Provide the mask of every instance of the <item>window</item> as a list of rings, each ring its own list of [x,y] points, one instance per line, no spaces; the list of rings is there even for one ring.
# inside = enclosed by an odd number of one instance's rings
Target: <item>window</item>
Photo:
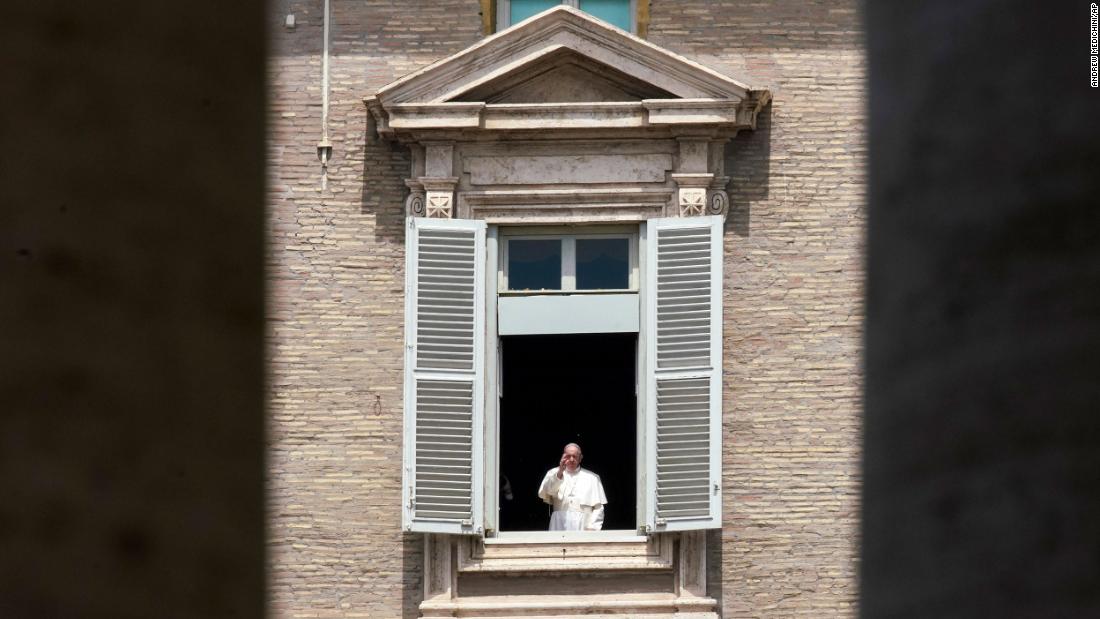
[[[638,290],[637,235],[632,233],[540,234],[513,233],[505,236],[499,275],[501,293],[576,293]]]
[[[490,227],[483,221],[409,218],[407,240],[403,524],[408,531],[484,535],[487,529],[499,530],[500,383],[498,345],[507,332],[498,322],[498,302],[531,301],[533,307],[565,302],[597,309],[603,301],[632,301],[641,314],[636,326],[617,331],[635,335],[586,337],[582,354],[591,359],[597,351],[621,349],[629,352],[636,341],[636,464],[637,502],[633,520],[639,529],[652,532],[707,529],[720,527],[721,433],[722,216],[649,219],[636,234],[619,232],[558,234]],[[485,287],[486,265],[498,265],[498,286]],[[578,294],[624,284],[631,288],[610,294]],[[600,392],[598,373],[587,371],[589,390]],[[529,355],[546,355],[550,349],[528,345]],[[524,282],[525,292],[514,291],[508,282]],[[630,370],[629,359],[613,366]],[[615,333],[614,329],[603,328],[589,333]],[[554,352],[568,360],[572,351]],[[630,273],[624,276],[624,262],[630,264]]]
[[[497,29],[501,30],[517,23],[559,4],[566,4],[586,12],[597,18],[629,32],[637,32],[636,24],[637,0],[497,0]]]
[[[560,290],[564,288],[562,281],[562,242],[558,240],[530,239],[510,239],[507,244],[507,266],[506,273],[507,289],[512,291],[543,290]]]

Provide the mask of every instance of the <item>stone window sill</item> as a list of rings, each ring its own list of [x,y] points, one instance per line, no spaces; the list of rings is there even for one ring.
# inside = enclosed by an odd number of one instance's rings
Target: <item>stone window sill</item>
[[[634,531],[596,531],[590,532],[517,532],[483,540],[469,537],[458,540],[458,572],[525,572],[577,570],[670,570],[673,566],[673,535],[638,536]]]

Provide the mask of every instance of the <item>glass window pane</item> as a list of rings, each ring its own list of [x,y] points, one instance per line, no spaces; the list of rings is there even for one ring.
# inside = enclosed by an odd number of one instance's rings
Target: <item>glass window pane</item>
[[[631,31],[631,21],[630,0],[581,0],[579,4],[580,9],[600,19],[629,32]]]
[[[525,240],[513,239],[508,241],[508,290],[561,290],[561,259],[562,243],[561,239],[543,240]]]
[[[561,0],[511,0],[509,14],[510,26],[561,3]]]
[[[576,243],[576,289],[581,290],[604,289],[629,289],[629,240],[624,238],[616,239],[591,239],[577,238]]]

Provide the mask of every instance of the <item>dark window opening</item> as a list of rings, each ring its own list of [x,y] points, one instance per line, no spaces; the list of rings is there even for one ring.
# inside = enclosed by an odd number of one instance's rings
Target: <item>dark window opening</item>
[[[629,289],[630,262],[629,257],[629,238],[595,239],[577,238],[576,243],[576,289],[581,290],[606,289]]]
[[[561,290],[561,239],[541,240],[512,239],[508,243],[508,290]]]
[[[621,334],[512,336],[502,338],[501,358],[500,445],[500,530],[505,531],[546,531],[549,525],[549,506],[537,497],[538,486],[547,470],[558,465],[563,446],[572,441],[583,447],[583,467],[599,475],[608,498],[603,530],[632,530],[636,528],[636,458],[635,333]],[[506,479],[511,489],[511,501],[503,491]]]

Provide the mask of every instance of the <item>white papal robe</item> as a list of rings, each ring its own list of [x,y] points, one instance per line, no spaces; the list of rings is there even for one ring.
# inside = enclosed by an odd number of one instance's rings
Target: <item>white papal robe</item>
[[[579,467],[574,474],[565,469],[561,480],[557,476],[558,468],[554,467],[547,472],[539,489],[539,497],[553,507],[549,530],[600,530],[603,524],[604,506],[607,502],[603,487],[598,475]]]

